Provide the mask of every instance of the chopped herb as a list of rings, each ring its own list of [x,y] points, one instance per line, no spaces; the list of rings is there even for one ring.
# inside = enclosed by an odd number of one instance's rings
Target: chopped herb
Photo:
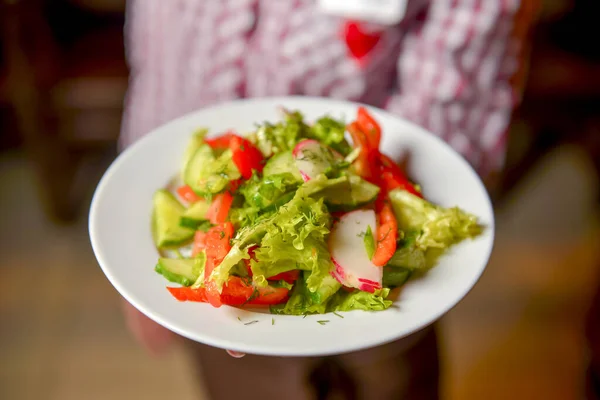
[[[333,314],[341,318],[344,318],[342,315],[337,313],[338,312],[333,312]]]
[[[243,324],[246,325],[251,325],[259,322],[258,320],[254,320],[246,323]]]
[[[223,239],[225,237],[225,233],[222,231],[219,232],[220,236],[220,239]]]
[[[237,317],[238,321],[242,322],[241,321],[241,318],[239,316]]]
[[[363,240],[367,253],[369,259],[372,259],[373,256],[376,248],[375,241],[370,225],[367,228],[366,234],[364,236]]]
[[[274,318],[272,318],[272,325],[276,324],[275,323]]]
[[[322,325],[324,325],[328,323],[330,321],[328,320],[318,320],[317,322]]]
[[[303,319],[307,317],[308,314],[304,314]]]

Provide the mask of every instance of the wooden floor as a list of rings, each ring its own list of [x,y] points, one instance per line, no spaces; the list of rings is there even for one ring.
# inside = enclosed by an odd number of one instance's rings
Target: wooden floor
[[[600,272],[600,231],[594,201],[597,183],[584,159],[575,151],[561,149],[549,157],[517,191],[510,204],[498,211],[498,239],[490,265],[479,283],[465,299],[441,321],[445,399],[581,399],[585,353],[582,333],[582,321],[592,287]],[[97,266],[89,244],[85,218],[73,227],[59,227],[47,222],[41,211],[31,171],[21,155],[0,155],[0,385],[0,399],[70,400],[125,399],[163,400],[169,398],[183,400],[203,398],[201,384],[192,377],[186,354],[178,350],[161,360],[145,355],[128,335],[121,318],[118,297]]]

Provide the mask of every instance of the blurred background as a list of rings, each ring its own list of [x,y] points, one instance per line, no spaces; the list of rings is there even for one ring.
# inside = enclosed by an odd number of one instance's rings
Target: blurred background
[[[0,0],[0,254],[0,399],[203,399],[202,384],[195,380],[188,357],[181,348],[162,359],[153,358],[140,349],[127,332],[120,311],[119,298],[98,267],[90,247],[87,231],[87,210],[96,183],[115,155],[128,72],[123,53],[124,0]],[[588,355],[584,334],[584,318],[600,275],[599,173],[600,169],[600,50],[597,20],[600,0],[545,0],[535,31],[523,105],[514,114],[510,137],[508,164],[492,189],[498,224],[497,243],[489,266],[477,287],[440,322],[441,332],[444,399],[582,399]]]

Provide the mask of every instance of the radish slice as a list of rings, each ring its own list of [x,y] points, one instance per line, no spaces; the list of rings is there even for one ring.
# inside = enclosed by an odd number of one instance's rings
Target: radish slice
[[[336,156],[342,157],[341,156],[322,144],[315,140],[307,139],[298,143],[294,148],[292,152],[296,165],[299,170],[302,177],[305,182],[323,173],[332,166]]]
[[[376,232],[376,216],[374,210],[356,210],[342,216],[332,229],[329,240],[329,249],[335,269],[331,274],[344,286],[356,288],[364,291],[373,292],[382,287],[382,279],[383,269],[373,264],[368,257],[364,242],[364,236],[369,225],[372,232]]]

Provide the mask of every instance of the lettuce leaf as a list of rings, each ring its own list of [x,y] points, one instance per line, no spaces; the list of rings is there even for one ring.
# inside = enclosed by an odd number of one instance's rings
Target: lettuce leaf
[[[260,178],[255,174],[240,187],[239,191],[243,196],[247,206],[262,209],[272,204],[284,194],[295,189],[298,185],[297,179],[290,173],[283,173]]]
[[[274,314],[301,315],[314,314],[322,314],[326,312],[327,306],[326,302],[319,304],[314,302],[303,278],[300,278],[295,284],[291,292],[289,300],[284,304],[271,306],[270,311]]]
[[[240,229],[234,239],[232,248],[220,265],[213,270],[211,277],[221,288],[234,267],[243,259],[249,259],[248,249],[252,246],[259,245],[254,251],[255,258],[251,262],[254,284],[262,286],[267,285],[267,278],[289,270],[298,269],[310,271],[309,283],[311,291],[315,292],[323,285],[327,286],[318,294],[318,299],[326,297],[333,287],[331,282],[324,278],[333,268],[326,241],[332,221],[329,213],[322,200],[317,200],[296,194],[295,197],[270,215],[258,217],[254,223]]]
[[[446,248],[466,238],[476,237],[481,231],[481,227],[478,225],[476,217],[461,210],[457,207],[451,208],[445,208],[434,205],[406,191],[400,190],[394,190],[389,194],[397,221],[399,229],[403,231],[416,231],[420,232],[415,241],[416,247],[422,250],[430,248]],[[415,256],[413,254],[403,254],[403,258]]]
[[[310,127],[309,136],[332,148],[344,156],[348,155],[352,149],[345,137],[346,126],[344,121],[339,121],[327,116],[326,116],[319,119]]]
[[[237,266],[240,261],[250,258],[249,252],[249,248],[257,244],[266,233],[269,222],[269,218],[264,218],[251,225],[247,226],[240,229],[233,240],[233,244],[231,249],[219,265],[215,267],[209,278],[214,281],[219,289],[222,290],[223,285],[228,279],[231,273]]]
[[[329,272],[331,264],[325,239],[328,234],[332,219],[322,201],[296,195],[292,200],[279,208],[277,212],[269,218],[266,224],[266,232],[255,252],[255,259],[251,263],[255,283],[261,285],[266,284],[266,278],[293,269],[299,269],[320,272],[325,269]]]
[[[276,153],[293,149],[296,144],[302,139],[307,137],[308,127],[303,121],[303,117],[301,113],[297,112],[287,112],[283,121],[276,124],[265,123],[256,130],[256,143],[258,147],[265,156],[270,156]]]
[[[349,311],[353,310],[376,311],[384,310],[390,307],[393,302],[386,299],[389,294],[390,290],[389,288],[383,288],[372,293],[356,290],[352,292],[338,291],[335,296],[331,298],[327,308],[330,311]]]

